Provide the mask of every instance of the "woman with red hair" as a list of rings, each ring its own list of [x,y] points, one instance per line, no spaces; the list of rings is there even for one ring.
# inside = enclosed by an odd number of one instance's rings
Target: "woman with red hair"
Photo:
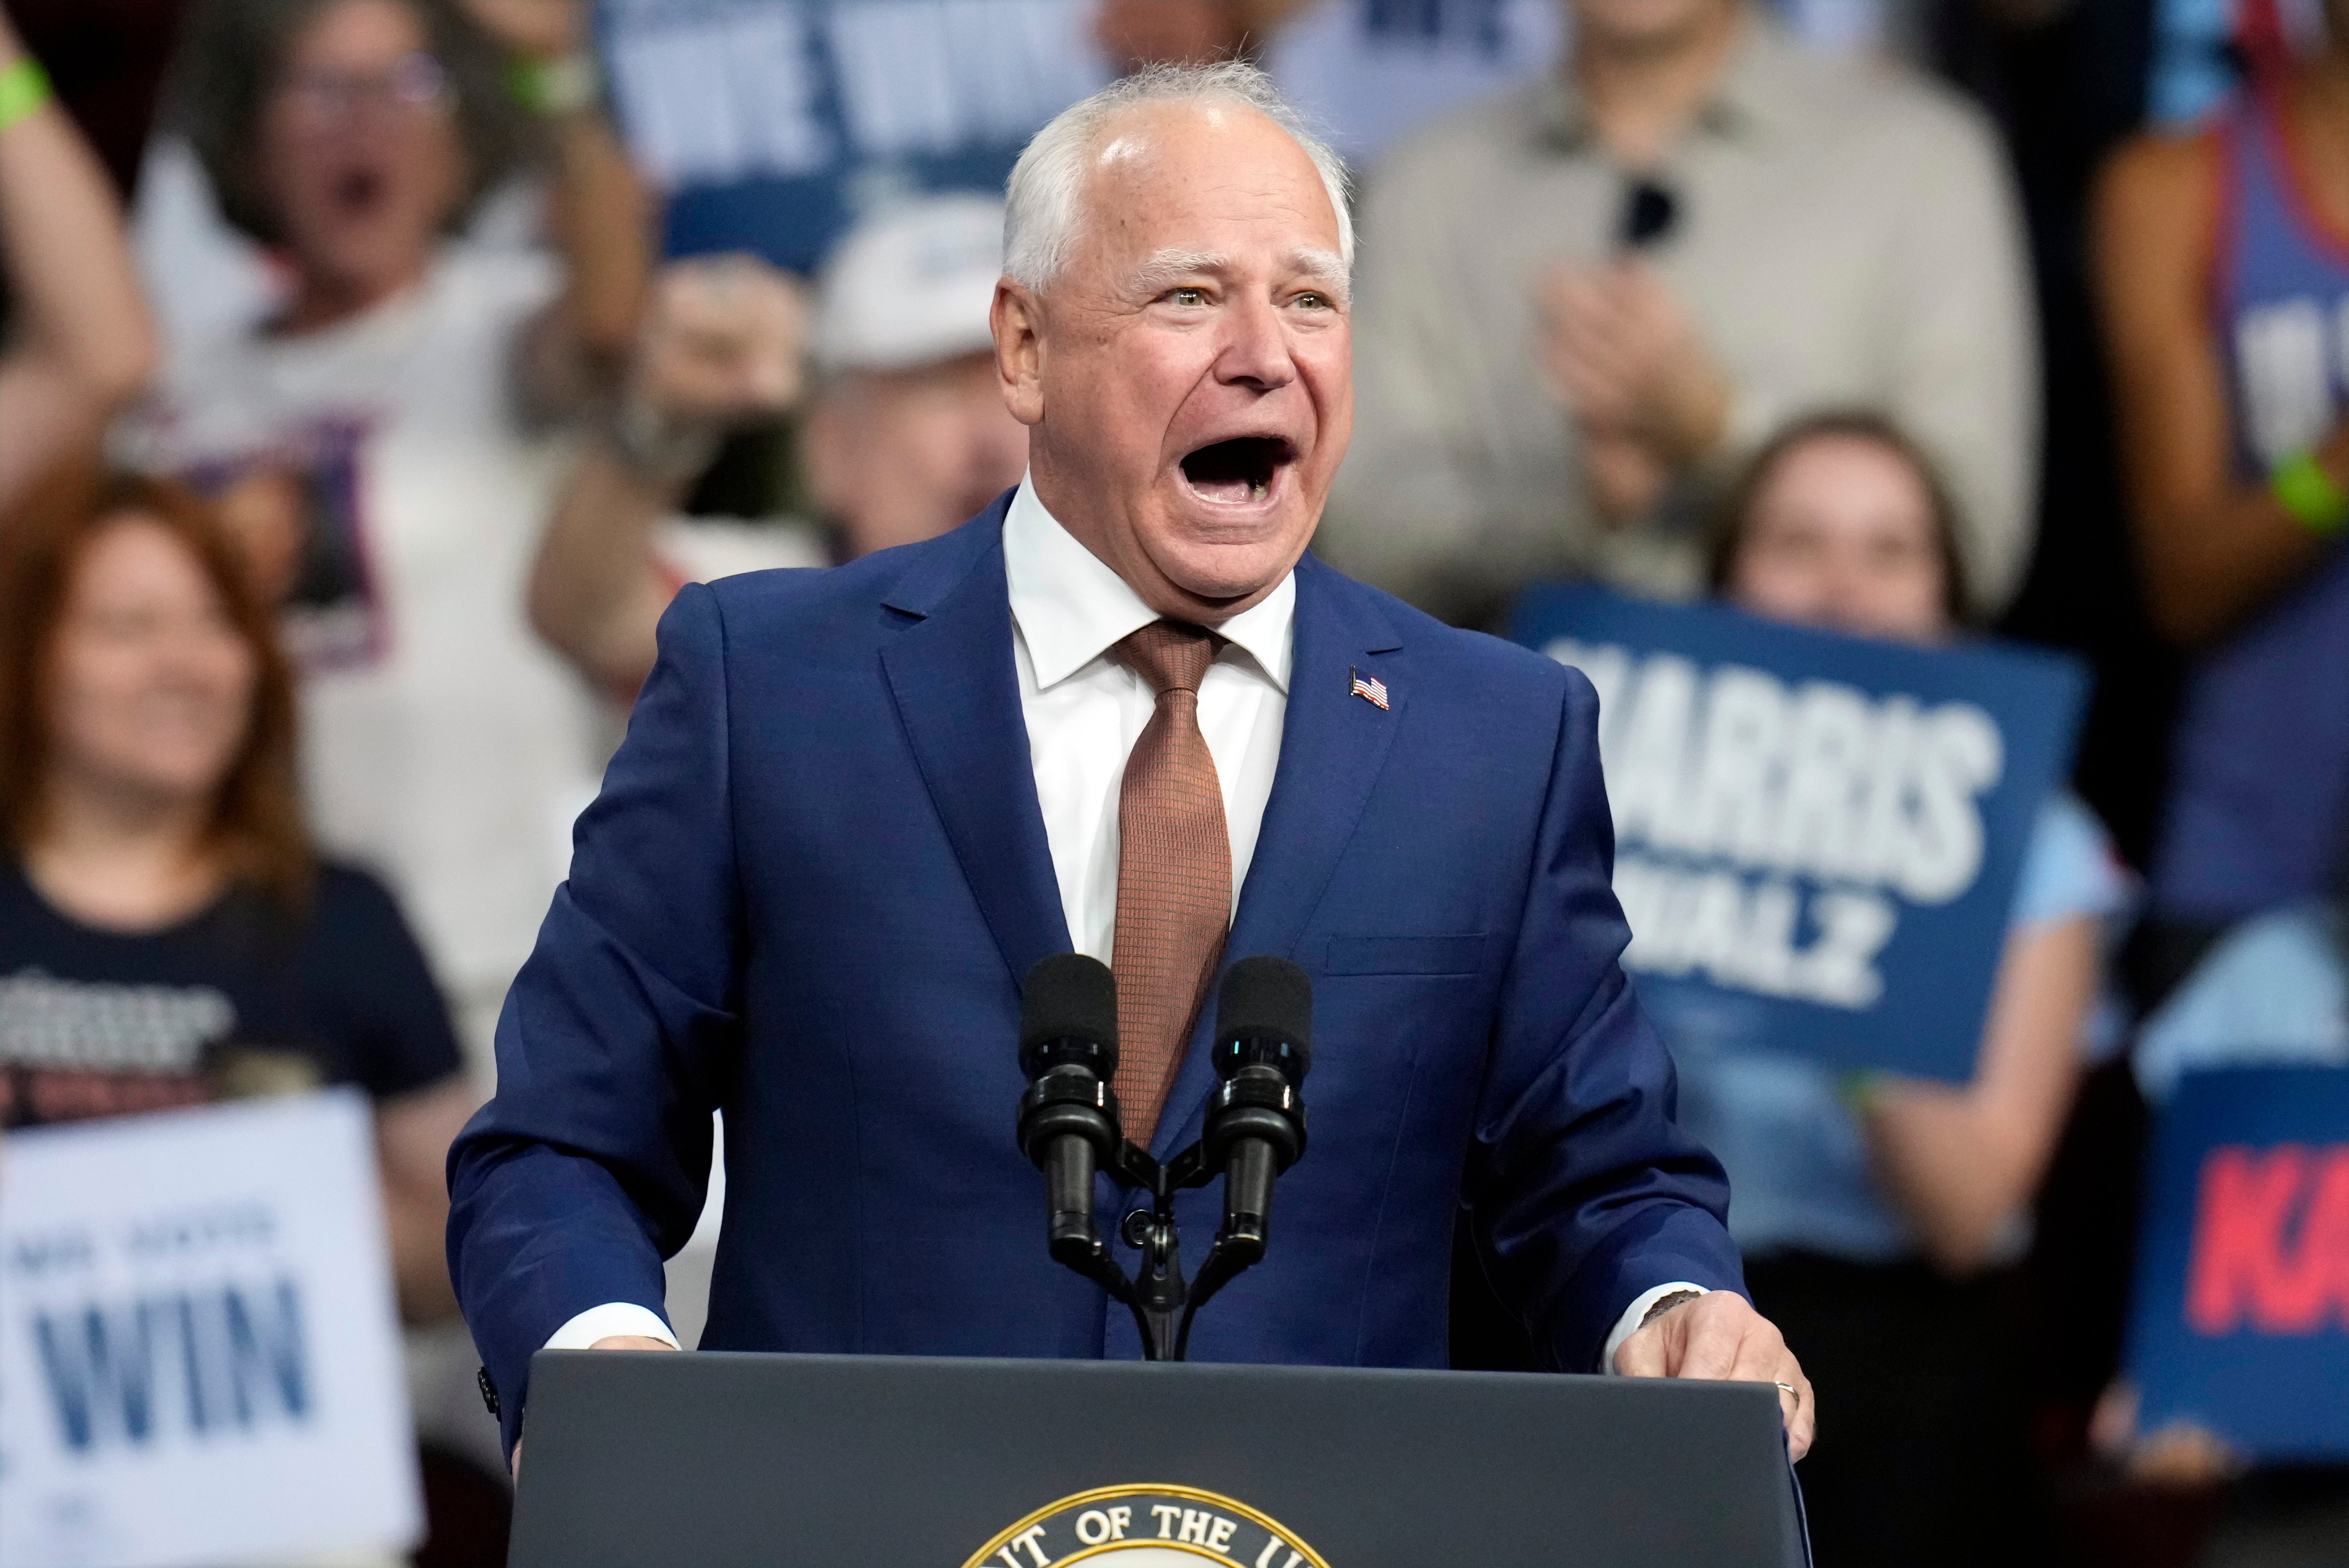
[[[303,824],[295,779],[295,705],[289,672],[239,555],[205,506],[176,485],[79,472],[53,477],[0,531],[0,1125],[47,1123],[334,1084],[357,1085],[374,1099],[386,1211],[403,1312],[417,1321],[454,1308],[440,1243],[447,1205],[440,1161],[471,1105],[452,1027],[416,943],[388,892],[367,873],[316,858]]]

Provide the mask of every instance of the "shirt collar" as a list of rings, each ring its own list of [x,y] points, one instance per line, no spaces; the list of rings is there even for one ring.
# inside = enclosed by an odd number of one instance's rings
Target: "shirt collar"
[[[1011,613],[1025,641],[1039,690],[1049,689],[1101,656],[1123,637],[1160,618],[1118,574],[1066,531],[1036,496],[1031,478],[1024,476],[1002,525],[1005,564]],[[1291,670],[1296,589],[1293,571],[1260,603],[1214,629],[1253,660],[1273,685],[1286,694]]]
[[[1693,131],[1734,139],[1749,132],[1765,133],[1798,107],[1800,88],[1788,77],[1799,46],[1775,16],[1758,6],[1748,5],[1742,20],[1741,34],[1723,77],[1692,124]],[[1541,142],[1555,152],[1578,153],[1596,150],[1598,145],[1580,88],[1573,76],[1569,60],[1544,83],[1536,104],[1537,130]]]

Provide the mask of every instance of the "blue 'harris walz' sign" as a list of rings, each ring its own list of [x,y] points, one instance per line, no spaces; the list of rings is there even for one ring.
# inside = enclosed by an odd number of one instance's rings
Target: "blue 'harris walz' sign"
[[[1588,585],[1530,589],[1516,609],[1516,640],[1583,670],[1601,697],[1601,751],[1619,846],[1615,886],[1634,935],[1623,961],[1668,1037],[1697,1029],[1719,1046],[1789,1051],[1843,1065],[1961,1081],[1970,1078],[2026,843],[2043,800],[2065,770],[2086,676],[2070,658],[2001,645],[1908,646],[1764,622],[1730,608],[1643,603]]]
[[[1092,36],[1098,0],[602,0],[598,32],[619,118],[632,151],[667,192],[666,248],[672,255],[750,250],[788,269],[811,271],[857,216],[911,193],[968,190],[999,195],[1020,149],[1058,111],[1105,84],[1115,74]]]
[[[2149,1433],[2180,1421],[2197,1424],[2253,1459],[2349,1461],[2349,1069],[2317,1068],[2230,1069],[2185,1075],[2160,1120],[2155,1143],[2127,1361],[2140,1395],[2139,1429]]]

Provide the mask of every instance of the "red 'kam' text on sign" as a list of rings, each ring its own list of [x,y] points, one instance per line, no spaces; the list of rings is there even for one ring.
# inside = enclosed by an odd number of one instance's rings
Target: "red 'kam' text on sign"
[[[2331,1326],[2349,1328],[2349,1143],[2313,1147],[2289,1143],[2262,1150],[2236,1145],[2212,1149],[2203,1164],[2187,1287],[2186,1317],[2193,1330],[2210,1336],[2230,1334],[2243,1326],[2268,1335],[2309,1335]]]

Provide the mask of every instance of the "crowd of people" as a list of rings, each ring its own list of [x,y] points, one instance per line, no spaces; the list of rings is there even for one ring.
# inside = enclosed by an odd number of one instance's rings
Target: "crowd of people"
[[[1915,645],[1999,631],[2085,652],[2103,681],[2076,774],[2033,829],[1971,1084],[1862,1077],[1676,1037],[1684,1120],[1727,1166],[1750,1288],[1812,1371],[1826,1424],[1802,1472],[1820,1563],[2276,1563],[2312,1517],[2349,1546],[2342,1477],[2252,1478],[2206,1434],[2137,1431],[2117,1367],[2126,1243],[2093,1278],[2055,1251],[2076,1230],[2126,1232],[2144,1119],[2188,1067],[2269,1059],[2349,1067],[2349,966],[2339,932],[2349,806],[2349,0],[2236,0],[2219,67],[2164,0],[1955,0],[1850,6],[1707,0],[1071,0],[1101,70],[1250,57],[1330,122],[1361,195],[1352,313],[1360,425],[1314,548],[1340,568],[1455,624],[1496,630],[1527,583],[1566,578]],[[587,0],[211,0],[120,7],[119,59],[54,7],[10,3],[0,48],[0,1123],[15,1128],[335,1083],[370,1096],[420,1435],[451,1461],[503,1480],[441,1254],[447,1147],[484,1093],[496,1014],[566,865],[568,830],[656,658],[657,622],[682,583],[769,566],[822,567],[945,532],[1022,478],[1027,434],[1006,408],[988,329],[1004,229],[1000,179],[944,159],[851,171],[843,219],[811,273],[742,253],[663,255],[664,201],[604,84]],[[1460,1364],[1525,1365],[1469,1261],[1454,1272]],[[160,99],[148,59],[177,36]]]

